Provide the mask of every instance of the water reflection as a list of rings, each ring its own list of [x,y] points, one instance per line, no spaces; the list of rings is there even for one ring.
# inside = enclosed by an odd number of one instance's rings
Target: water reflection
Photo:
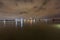
[[[56,23],[55,19],[54,22],[55,20],[55,24],[52,19],[35,19],[31,18],[27,19],[23,18],[16,19],[18,18],[14,19],[5,19],[1,20],[0,18],[0,35],[3,35],[1,36],[0,37],[1,40],[6,40],[4,39],[9,40],[13,40],[11,39],[16,40],[14,39],[19,40],[60,40],[60,29],[58,29],[60,26],[59,22]]]
[[[60,24],[53,24],[52,26],[60,29]]]

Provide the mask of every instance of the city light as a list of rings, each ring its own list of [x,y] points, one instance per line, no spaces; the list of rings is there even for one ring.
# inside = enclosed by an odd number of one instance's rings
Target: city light
[[[21,28],[25,25],[27,24],[32,25],[39,22],[43,23],[47,23],[45,24],[50,23],[48,24],[52,23],[54,24],[52,25],[55,27],[56,27],[60,28],[60,24],[56,23],[58,24],[55,24],[53,23],[54,22],[53,19],[38,19],[38,20],[34,18],[27,18],[29,19],[23,18],[18,18],[14,19],[4,19],[2,20],[4,25],[4,27],[9,20],[9,22],[14,21],[17,28],[19,25]],[[59,21],[54,21],[57,22]]]
[[[21,29],[23,26],[23,21],[24,21],[22,17],[21,19]]]
[[[6,23],[5,19],[4,18],[3,24],[4,22],[4,27]]]
[[[17,27],[17,19],[15,19],[15,24]]]

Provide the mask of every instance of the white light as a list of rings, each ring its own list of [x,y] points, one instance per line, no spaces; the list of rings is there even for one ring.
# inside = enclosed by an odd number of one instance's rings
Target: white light
[[[33,22],[35,23],[36,20],[34,18]]]
[[[4,18],[4,22],[3,20],[4,24],[5,27],[6,22]]]
[[[21,18],[21,29],[23,26],[23,18]]]
[[[44,20],[47,24],[48,19],[44,19]]]
[[[26,19],[24,19],[24,22],[26,22]]]
[[[15,23],[17,27],[17,19],[15,19]]]

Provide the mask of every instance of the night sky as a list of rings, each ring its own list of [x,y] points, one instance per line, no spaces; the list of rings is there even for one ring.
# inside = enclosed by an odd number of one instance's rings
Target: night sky
[[[57,14],[60,14],[60,0],[0,0],[0,18],[16,18],[25,17],[25,18],[37,16],[42,17],[43,16],[47,16],[48,15],[49,16]]]

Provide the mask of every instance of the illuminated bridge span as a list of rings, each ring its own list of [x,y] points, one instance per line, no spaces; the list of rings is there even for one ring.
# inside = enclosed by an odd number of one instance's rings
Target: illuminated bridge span
[[[35,19],[31,18],[27,19],[22,18],[18,19],[17,18],[15,19],[0,19],[0,24],[3,24],[5,27],[6,23],[7,25],[8,23],[13,25],[13,23],[14,21],[16,28],[19,24],[21,27],[21,29],[24,25],[25,24],[30,24],[30,25],[38,23],[59,23],[60,25],[60,19],[55,19],[57,18],[53,19]]]

